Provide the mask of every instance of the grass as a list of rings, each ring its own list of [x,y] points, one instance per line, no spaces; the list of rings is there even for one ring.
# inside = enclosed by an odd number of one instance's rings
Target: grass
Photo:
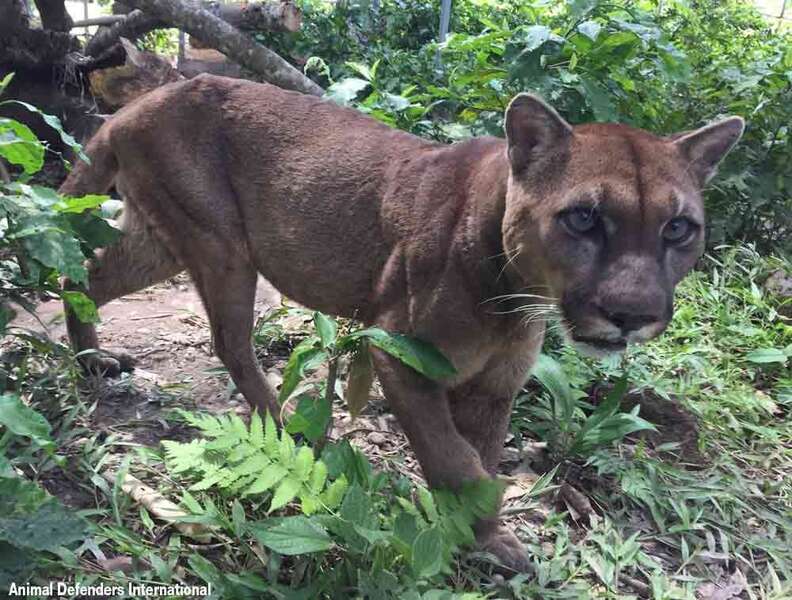
[[[531,550],[537,569],[536,577],[499,573],[488,556],[458,553],[446,569],[430,560],[446,550],[454,504],[445,497],[432,497],[388,466],[399,460],[370,461],[346,442],[329,443],[322,456],[331,481],[343,476],[354,490],[337,510],[318,511],[311,526],[327,531],[327,550],[291,555],[273,551],[265,544],[274,529],[304,524],[297,502],[269,514],[267,496],[237,497],[215,487],[188,491],[198,481],[166,469],[162,446],[146,447],[120,434],[124,426],[95,430],[91,396],[76,388],[76,373],[57,367],[69,363],[44,343],[4,367],[8,387],[19,390],[26,403],[48,416],[56,449],[49,453],[25,436],[4,436],[3,451],[19,475],[40,483],[78,508],[88,525],[83,541],[37,553],[36,580],[71,577],[83,583],[124,585],[128,582],[211,583],[216,597],[333,598],[343,597],[400,598],[750,598],[779,600],[792,597],[792,421],[792,379],[789,368],[792,337],[787,305],[763,287],[770,272],[790,269],[789,262],[760,256],[747,246],[717,249],[679,288],[676,315],[666,334],[645,347],[633,349],[620,361],[592,363],[550,338],[545,350],[562,365],[570,388],[584,392],[565,426],[581,426],[599,402],[594,385],[616,381],[626,372],[635,396],[668,408],[659,438],[635,433],[614,444],[600,445],[584,456],[568,454],[554,435],[563,424],[553,420],[546,392],[534,381],[516,402],[510,444],[523,459],[521,469],[547,473],[506,505],[507,518]],[[134,502],[122,489],[125,473],[132,473],[187,513],[178,529],[157,518],[159,507]],[[259,332],[262,344],[290,347],[278,315]],[[211,531],[210,541],[190,538],[189,525]],[[179,441],[189,440],[197,431],[175,425]],[[683,448],[674,435],[692,432],[693,444]],[[167,409],[184,403],[175,399],[164,402]],[[673,399],[674,412],[661,402]],[[162,413],[177,422],[174,411]]]

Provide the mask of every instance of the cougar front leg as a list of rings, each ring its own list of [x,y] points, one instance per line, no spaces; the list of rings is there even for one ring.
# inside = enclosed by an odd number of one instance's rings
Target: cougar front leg
[[[475,433],[474,439],[486,453],[483,458],[473,443],[463,436],[455,420],[448,394],[443,388],[404,366],[397,360],[374,350],[377,373],[390,406],[406,433],[416,454],[429,486],[457,489],[465,482],[491,478],[494,468],[488,469],[488,463],[497,465],[496,446],[498,454],[502,447],[511,401],[491,406],[497,414],[488,414],[488,409],[467,412],[464,418],[469,432],[475,429],[473,419],[485,419],[485,431]],[[490,518],[481,520],[474,525],[479,546],[497,556],[503,565],[516,571],[530,571],[531,565],[524,548],[514,534],[499,526],[497,514]],[[489,434],[499,438],[489,442],[484,439]]]
[[[478,452],[484,467],[491,476],[496,476],[510,422],[513,399],[523,385],[538,354],[543,332],[537,326],[524,345],[518,344],[492,359],[483,372],[465,384],[454,389],[449,393],[450,405],[455,425],[460,433]],[[497,556],[504,565],[518,571],[530,571],[531,565],[526,550],[513,532],[500,524],[499,517],[487,518],[476,524],[476,533],[479,546]]]
[[[444,388],[422,376],[396,359],[378,350],[372,350],[376,371],[389,405],[405,432],[418,459],[429,486],[457,489],[464,481],[490,479],[489,475],[483,466],[477,451],[459,432],[454,424],[447,393]]]
[[[511,394],[499,394],[481,386],[481,381],[474,382],[456,389],[449,394],[454,422],[462,436],[476,449],[486,471],[495,478],[509,425],[512,402]],[[490,518],[481,520],[475,524],[478,547],[495,555],[507,567],[520,572],[531,571],[531,564],[525,548],[513,532],[501,524],[499,517],[496,515]]]

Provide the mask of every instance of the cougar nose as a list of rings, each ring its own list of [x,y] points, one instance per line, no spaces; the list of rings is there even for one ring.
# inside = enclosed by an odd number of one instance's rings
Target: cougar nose
[[[601,313],[605,318],[622,331],[625,335],[633,331],[638,330],[647,325],[655,323],[662,319],[657,315],[645,314],[640,312],[620,311],[609,310],[599,307]]]

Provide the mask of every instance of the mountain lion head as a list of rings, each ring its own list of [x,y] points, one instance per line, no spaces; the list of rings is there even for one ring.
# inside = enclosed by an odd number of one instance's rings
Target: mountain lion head
[[[664,138],[619,124],[590,124],[572,127],[541,99],[521,93],[510,104],[504,117],[510,167],[503,232],[504,249],[526,297],[550,298],[559,309],[565,333],[582,350],[597,354],[624,350],[628,343],[640,343],[655,337],[665,329],[672,317],[674,288],[701,256],[704,246],[704,212],[701,189],[714,174],[716,166],[741,137],[745,125],[741,117],[731,117],[696,130]]]

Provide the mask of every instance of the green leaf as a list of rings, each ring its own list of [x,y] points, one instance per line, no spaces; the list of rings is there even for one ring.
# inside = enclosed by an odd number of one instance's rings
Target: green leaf
[[[321,342],[322,347],[326,349],[333,345],[335,341],[337,333],[337,323],[331,318],[318,311],[315,311],[313,317],[313,321]]]
[[[430,577],[439,573],[443,567],[444,545],[442,535],[438,527],[432,527],[419,533],[412,545],[412,559],[411,564],[418,577]]]
[[[333,482],[325,491],[322,496],[322,500],[327,507],[332,510],[339,506],[343,500],[348,487],[348,481],[345,475],[342,475]]]
[[[34,571],[37,567],[36,556],[31,552],[25,551],[9,543],[0,541],[0,590],[8,590],[12,583],[17,583],[29,580]]]
[[[294,463],[293,476],[298,480],[302,482],[306,482],[310,476],[314,463],[314,454],[312,449],[307,446],[301,446],[298,451]]]
[[[349,61],[345,63],[349,68],[355,71],[365,79],[370,82],[373,78],[373,74],[371,69],[367,65],[357,62]]]
[[[434,523],[439,519],[439,516],[435,502],[431,492],[422,486],[418,486],[416,492],[417,490],[418,499],[421,506],[422,507],[428,521]]]
[[[253,447],[257,449],[264,449],[264,428],[262,420],[257,410],[254,411],[250,419],[250,427],[248,435],[248,440]]]
[[[15,74],[14,72],[11,72],[4,76],[2,80],[0,80],[0,96],[4,92],[6,87],[9,85]]]
[[[588,78],[583,77],[580,84],[577,88],[579,92],[583,95],[591,109],[596,120],[602,122],[609,122],[618,120],[618,113],[610,98],[611,95],[598,83]]]
[[[44,447],[54,447],[54,443],[50,437],[51,427],[46,418],[36,411],[23,403],[20,397],[12,393],[5,393],[0,396],[0,425],[5,427],[14,434],[27,437]]]
[[[16,120],[0,117],[0,156],[12,164],[20,166],[25,174],[37,173],[43,166],[45,149],[30,128]]]
[[[285,430],[290,434],[303,434],[308,441],[313,442],[321,438],[327,429],[327,426],[332,416],[330,404],[324,396],[316,398],[306,394],[299,396],[298,404],[295,412],[290,416]]]
[[[560,366],[554,359],[544,354],[540,354],[532,371],[532,375],[549,391],[553,400],[552,404],[555,417],[560,420],[562,426],[568,425],[572,420],[576,405],[576,401],[568,380]]]
[[[349,341],[360,338],[365,338],[373,345],[390,354],[420,373],[433,380],[443,380],[456,374],[456,369],[442,353],[429,343],[413,337],[401,334],[393,334],[379,328],[368,328],[346,336]]]
[[[548,40],[557,38],[549,27],[541,25],[528,26],[525,30],[524,45],[523,53],[529,53],[538,48]]]
[[[97,208],[101,206],[103,202],[111,198],[106,195],[88,195],[79,197],[67,197],[63,196],[59,202],[53,207],[57,212],[64,213],[81,213],[85,211]]]
[[[118,240],[121,235],[121,231],[114,227],[103,218],[96,213],[91,212],[87,213],[64,213],[65,218],[74,233],[91,249],[108,246]]]
[[[265,453],[273,458],[278,450],[279,444],[277,427],[271,414],[268,411],[263,421],[265,425],[264,434],[264,443],[263,448]]]
[[[288,470],[282,466],[277,464],[273,464],[265,469],[265,471],[245,490],[243,495],[259,494],[269,490],[280,481],[288,474]]]
[[[332,541],[326,530],[316,521],[300,515],[280,519],[276,524],[271,525],[266,521],[249,525],[249,530],[260,543],[274,551],[284,555],[296,555],[324,551],[332,547]]]
[[[589,20],[578,25],[577,29],[580,33],[584,35],[595,42],[599,34],[602,29],[601,25],[595,21]]]
[[[613,415],[618,411],[629,384],[628,378],[624,374],[616,383],[607,395],[605,399],[601,402],[586,421],[584,428],[595,428],[605,419]]]
[[[66,132],[59,118],[55,116],[43,112],[36,107],[28,103],[17,100],[8,100],[0,103],[1,104],[15,104],[24,107],[29,111],[39,115],[46,123],[58,133],[63,143],[70,147],[83,161],[90,163],[90,160],[83,151],[82,147],[75,138]]]
[[[291,355],[283,372],[283,380],[279,395],[279,402],[283,403],[290,397],[303,377],[308,368],[319,363],[327,357],[327,353],[321,348],[316,346],[317,340],[313,337],[305,339],[293,350]]]
[[[327,480],[328,470],[326,465],[322,461],[318,461],[314,464],[307,487],[308,487],[312,494],[319,494],[323,489]]]
[[[64,231],[51,229],[40,234],[24,237],[22,241],[30,256],[44,265],[55,269],[75,282],[85,283],[87,278],[87,272],[84,266],[85,257],[82,252],[78,241]]]
[[[0,478],[0,540],[4,540],[20,548],[51,551],[61,546],[84,539],[87,529],[87,523],[65,507],[56,499],[48,495],[33,483],[20,478]]]
[[[302,486],[302,481],[291,475],[287,475],[280,483],[276,489],[270,506],[267,512],[272,512],[284,506],[296,497]]]
[[[339,512],[341,518],[354,524],[358,524],[365,527],[372,525],[372,503],[368,493],[360,486],[356,484],[350,487],[345,496]]]
[[[70,291],[66,290],[61,292],[61,296],[67,301],[70,307],[77,316],[80,321],[84,323],[95,323],[99,321],[99,314],[95,304],[85,293],[78,291]]]
[[[774,363],[785,364],[789,358],[787,354],[784,350],[777,348],[760,348],[747,353],[745,357],[748,361],[759,364],[763,364]]]

